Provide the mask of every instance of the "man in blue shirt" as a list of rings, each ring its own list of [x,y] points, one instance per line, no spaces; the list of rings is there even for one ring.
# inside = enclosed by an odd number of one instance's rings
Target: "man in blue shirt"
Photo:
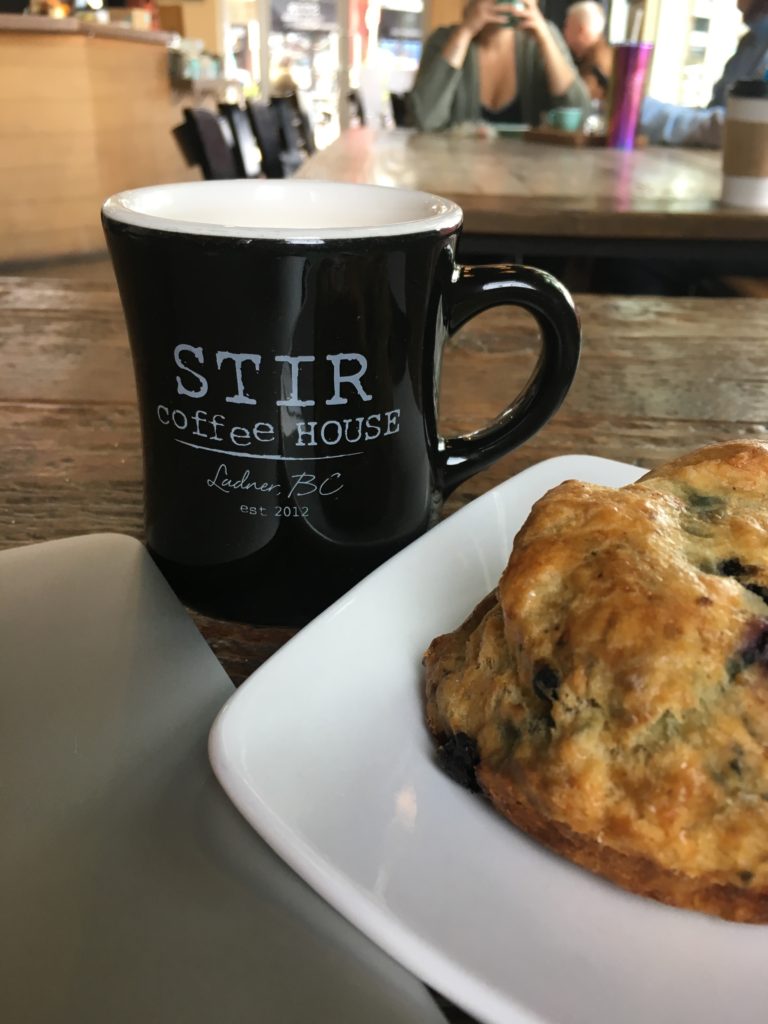
[[[768,0],[738,0],[737,5],[749,30],[740,40],[735,52],[725,65],[721,79],[715,84],[708,108],[692,108],[663,103],[650,97],[644,100],[640,118],[640,132],[648,137],[650,142],[677,145],[706,146],[715,148],[722,145],[725,108],[728,93],[737,80],[763,78],[768,70]]]
[[[737,80],[763,78],[768,67],[768,2],[764,0],[738,0],[737,5],[749,30],[741,39],[734,54],[726,64],[721,79],[715,84],[710,102],[709,107],[725,107],[728,93]]]

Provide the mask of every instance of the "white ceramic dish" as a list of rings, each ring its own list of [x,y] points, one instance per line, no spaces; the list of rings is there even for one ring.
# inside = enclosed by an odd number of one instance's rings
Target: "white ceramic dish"
[[[632,896],[548,853],[508,824],[479,797],[459,788],[436,768],[422,717],[420,657],[432,636],[453,628],[497,581],[516,533],[532,504],[546,490],[567,477],[620,486],[640,475],[638,468],[591,457],[567,456],[540,463],[470,504],[379,569],[304,630],[254,674],[225,706],[212,729],[210,749],[214,770],[234,803],[275,850],[336,908],[410,970],[481,1020],[493,1024],[758,1024],[768,1013],[768,928],[727,923]]]

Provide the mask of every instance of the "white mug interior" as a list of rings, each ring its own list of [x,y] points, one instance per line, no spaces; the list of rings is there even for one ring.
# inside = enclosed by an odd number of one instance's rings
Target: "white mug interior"
[[[462,220],[461,208],[449,200],[428,193],[380,186],[348,184],[311,180],[238,179],[222,181],[205,181],[158,185],[118,193],[105,202],[102,213],[111,220],[151,230],[224,237],[313,241],[393,236],[451,231],[459,227]]]

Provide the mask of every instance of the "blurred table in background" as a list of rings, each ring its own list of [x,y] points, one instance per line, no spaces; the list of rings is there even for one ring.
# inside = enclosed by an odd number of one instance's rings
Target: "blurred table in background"
[[[420,189],[450,198],[461,206],[465,212],[464,253],[519,258],[525,255],[740,260],[765,260],[768,237],[768,212],[720,207],[721,153],[717,151],[652,146],[632,151],[526,142],[522,137],[475,138],[450,132],[427,134],[401,129],[387,133],[364,128],[347,130],[333,145],[309,158],[297,174],[301,177]]]

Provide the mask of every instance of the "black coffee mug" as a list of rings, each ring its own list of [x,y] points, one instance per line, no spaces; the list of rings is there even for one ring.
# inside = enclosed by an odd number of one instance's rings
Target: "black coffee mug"
[[[135,366],[144,448],[146,537],[149,549],[182,599],[208,613],[264,624],[302,624],[365,575],[436,522],[443,497],[459,483],[533,435],[560,405],[575,374],[580,344],[579,323],[569,294],[548,274],[524,267],[461,267],[454,261],[461,208],[436,196],[404,190],[309,181],[236,180],[165,185],[121,193],[104,204],[103,222],[124,308]],[[438,432],[437,401],[441,352],[446,338],[476,313],[503,303],[529,309],[541,327],[542,353],[529,384],[491,426],[472,435],[443,439]]]

